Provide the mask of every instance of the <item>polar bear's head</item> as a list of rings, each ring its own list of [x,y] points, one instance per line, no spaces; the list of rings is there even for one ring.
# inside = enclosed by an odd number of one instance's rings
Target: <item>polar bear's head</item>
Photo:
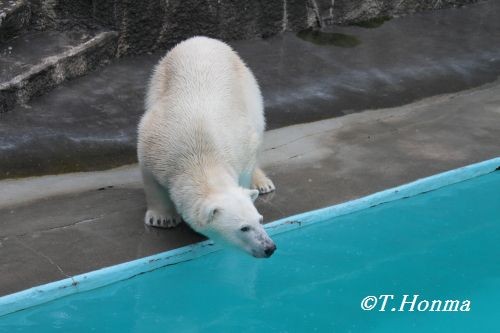
[[[222,193],[213,194],[204,200],[198,216],[201,221],[194,229],[199,232],[218,242],[225,243],[236,247],[258,258],[266,258],[271,256],[276,249],[275,245],[262,226],[263,218],[256,209],[253,203],[260,193],[256,190],[252,190],[236,187],[225,191]]]

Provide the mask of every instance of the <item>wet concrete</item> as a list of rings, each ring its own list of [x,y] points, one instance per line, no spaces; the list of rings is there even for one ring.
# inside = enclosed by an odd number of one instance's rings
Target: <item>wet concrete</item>
[[[278,187],[276,192],[259,198],[255,203],[267,222],[293,214],[342,202],[440,172],[499,156],[500,152],[500,80],[493,84],[461,93],[434,97],[412,104],[391,109],[371,110],[307,124],[294,125],[266,132],[263,157],[263,166]],[[197,241],[202,238],[184,225],[168,230],[160,230],[144,226],[143,217],[146,207],[138,170],[135,165],[112,171],[1,181],[0,214],[0,294],[6,294],[39,284],[110,265],[160,252]]]
[[[141,58],[128,58],[81,78],[67,82],[53,91],[40,97],[25,107],[19,107],[7,113],[0,113],[0,132],[4,133],[0,138],[0,168],[5,179],[14,176],[25,176],[36,173],[61,173],[79,170],[98,170],[134,162],[136,158],[135,146],[136,128],[138,120],[143,111],[143,103],[144,87],[151,69],[160,56],[150,56]]]
[[[432,95],[457,91],[496,80],[500,73],[500,52],[495,41],[500,39],[500,20],[496,19],[500,12],[500,2],[486,2],[459,9],[451,9],[429,12],[393,19],[376,28],[370,29],[355,26],[345,27],[333,26],[323,29],[324,33],[342,34],[360,41],[356,47],[344,47],[319,45],[286,35],[282,38],[256,42],[253,46],[243,44],[239,50],[243,55],[254,48],[259,50],[259,56],[248,57],[248,62],[265,88],[267,112],[271,128],[343,115],[365,109],[401,105]],[[263,68],[262,62],[272,64],[273,68]],[[279,116],[284,113],[288,116]]]
[[[264,94],[269,129],[345,115],[365,109],[401,105],[427,96],[456,91],[480,85],[495,80],[500,73],[500,50],[497,46],[500,38],[500,1],[489,1],[458,9],[449,9],[393,19],[374,29],[353,26],[347,27],[330,27],[324,31],[355,36],[361,43],[355,47],[345,48],[332,45],[319,45],[303,40],[292,33],[267,39],[233,42],[234,46],[256,74]],[[161,53],[120,60],[102,70],[65,83],[53,91],[0,117],[0,178],[5,178],[83,170],[99,170],[135,161],[136,124],[143,111],[144,88],[150,73]]]

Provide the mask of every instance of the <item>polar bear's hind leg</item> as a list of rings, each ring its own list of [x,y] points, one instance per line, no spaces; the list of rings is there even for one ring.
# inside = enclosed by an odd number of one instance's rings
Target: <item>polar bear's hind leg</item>
[[[271,180],[265,174],[259,167],[256,167],[253,173],[252,178],[252,188],[258,190],[260,194],[270,193],[271,192],[275,190],[275,186]]]
[[[147,204],[147,211],[145,215],[145,224],[149,226],[164,228],[171,228],[176,226],[183,220],[176,210],[175,206],[170,198],[167,190],[147,171],[142,170],[143,181]]]

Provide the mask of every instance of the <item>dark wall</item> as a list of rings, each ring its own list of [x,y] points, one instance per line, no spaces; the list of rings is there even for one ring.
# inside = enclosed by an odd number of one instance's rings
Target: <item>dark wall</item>
[[[363,21],[377,17],[386,16],[405,15],[420,11],[453,7],[457,7],[472,3],[478,2],[478,0],[332,0],[309,0],[310,5],[315,9],[316,18],[321,25],[338,24],[346,24]]]
[[[284,17],[283,2],[266,0],[255,1],[239,0],[188,0],[152,1],[142,2],[130,0],[121,0],[114,3],[99,1],[94,8],[93,17],[103,25],[112,27],[121,33],[119,48],[119,53],[139,52],[167,47],[187,37],[195,35],[206,35],[227,40],[244,39],[255,37],[264,37],[280,33],[284,28]],[[306,7],[303,0],[287,0],[287,29],[301,29],[306,27]]]
[[[400,15],[422,10],[464,5],[478,0],[290,0],[112,0],[31,0],[33,26],[37,29],[73,29],[77,28],[96,29],[111,29],[119,32],[118,55],[148,52],[158,49],[164,49],[187,37],[195,35],[206,35],[227,40],[244,39],[270,36],[286,30],[300,30],[308,27],[332,24],[345,24],[381,16]]]
[[[32,22],[33,28],[41,30],[52,29],[73,29],[77,28],[94,29],[110,29],[118,31],[120,35],[118,49],[118,55],[147,52],[166,48],[187,37],[195,35],[206,35],[227,40],[244,39],[270,36],[285,30],[299,30],[307,27],[307,1],[303,0],[232,0],[147,0],[143,1],[133,0],[30,0],[33,13]]]

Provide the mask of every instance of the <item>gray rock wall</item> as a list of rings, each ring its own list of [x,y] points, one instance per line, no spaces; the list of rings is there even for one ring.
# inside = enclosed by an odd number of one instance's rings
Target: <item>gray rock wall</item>
[[[149,51],[168,47],[177,42],[193,35],[206,35],[227,40],[244,39],[270,36],[287,29],[292,30],[300,30],[307,26],[307,9],[304,0],[271,1],[267,0],[256,1],[238,0],[180,0],[139,2],[128,0],[120,0],[112,4],[105,1],[96,3],[94,10],[94,18],[103,25],[112,27],[120,32],[119,55],[129,53]]]
[[[101,0],[31,0],[33,28],[42,30],[49,29],[65,29],[79,27],[96,29],[100,27],[120,32],[118,55],[147,52],[166,48],[189,36],[198,35],[206,35],[227,40],[243,39],[270,36],[285,30],[299,30],[307,27],[307,0],[261,0],[257,1],[233,0],[151,0],[144,1],[128,0],[105,1]]]
[[[167,48],[177,42],[190,36],[202,34],[227,40],[244,39],[270,36],[285,30],[297,31],[309,27],[333,24],[346,24],[382,16],[401,15],[417,11],[463,5],[479,0],[258,0],[147,0],[143,1],[131,0],[31,0],[34,26],[38,29],[65,29],[79,27],[116,30],[119,34],[118,55],[141,53]]]
[[[379,17],[403,15],[425,10],[439,9],[453,7],[457,7],[472,3],[478,2],[478,0],[309,0],[309,5],[315,12],[315,17],[318,25],[343,24],[348,24],[367,20]]]

